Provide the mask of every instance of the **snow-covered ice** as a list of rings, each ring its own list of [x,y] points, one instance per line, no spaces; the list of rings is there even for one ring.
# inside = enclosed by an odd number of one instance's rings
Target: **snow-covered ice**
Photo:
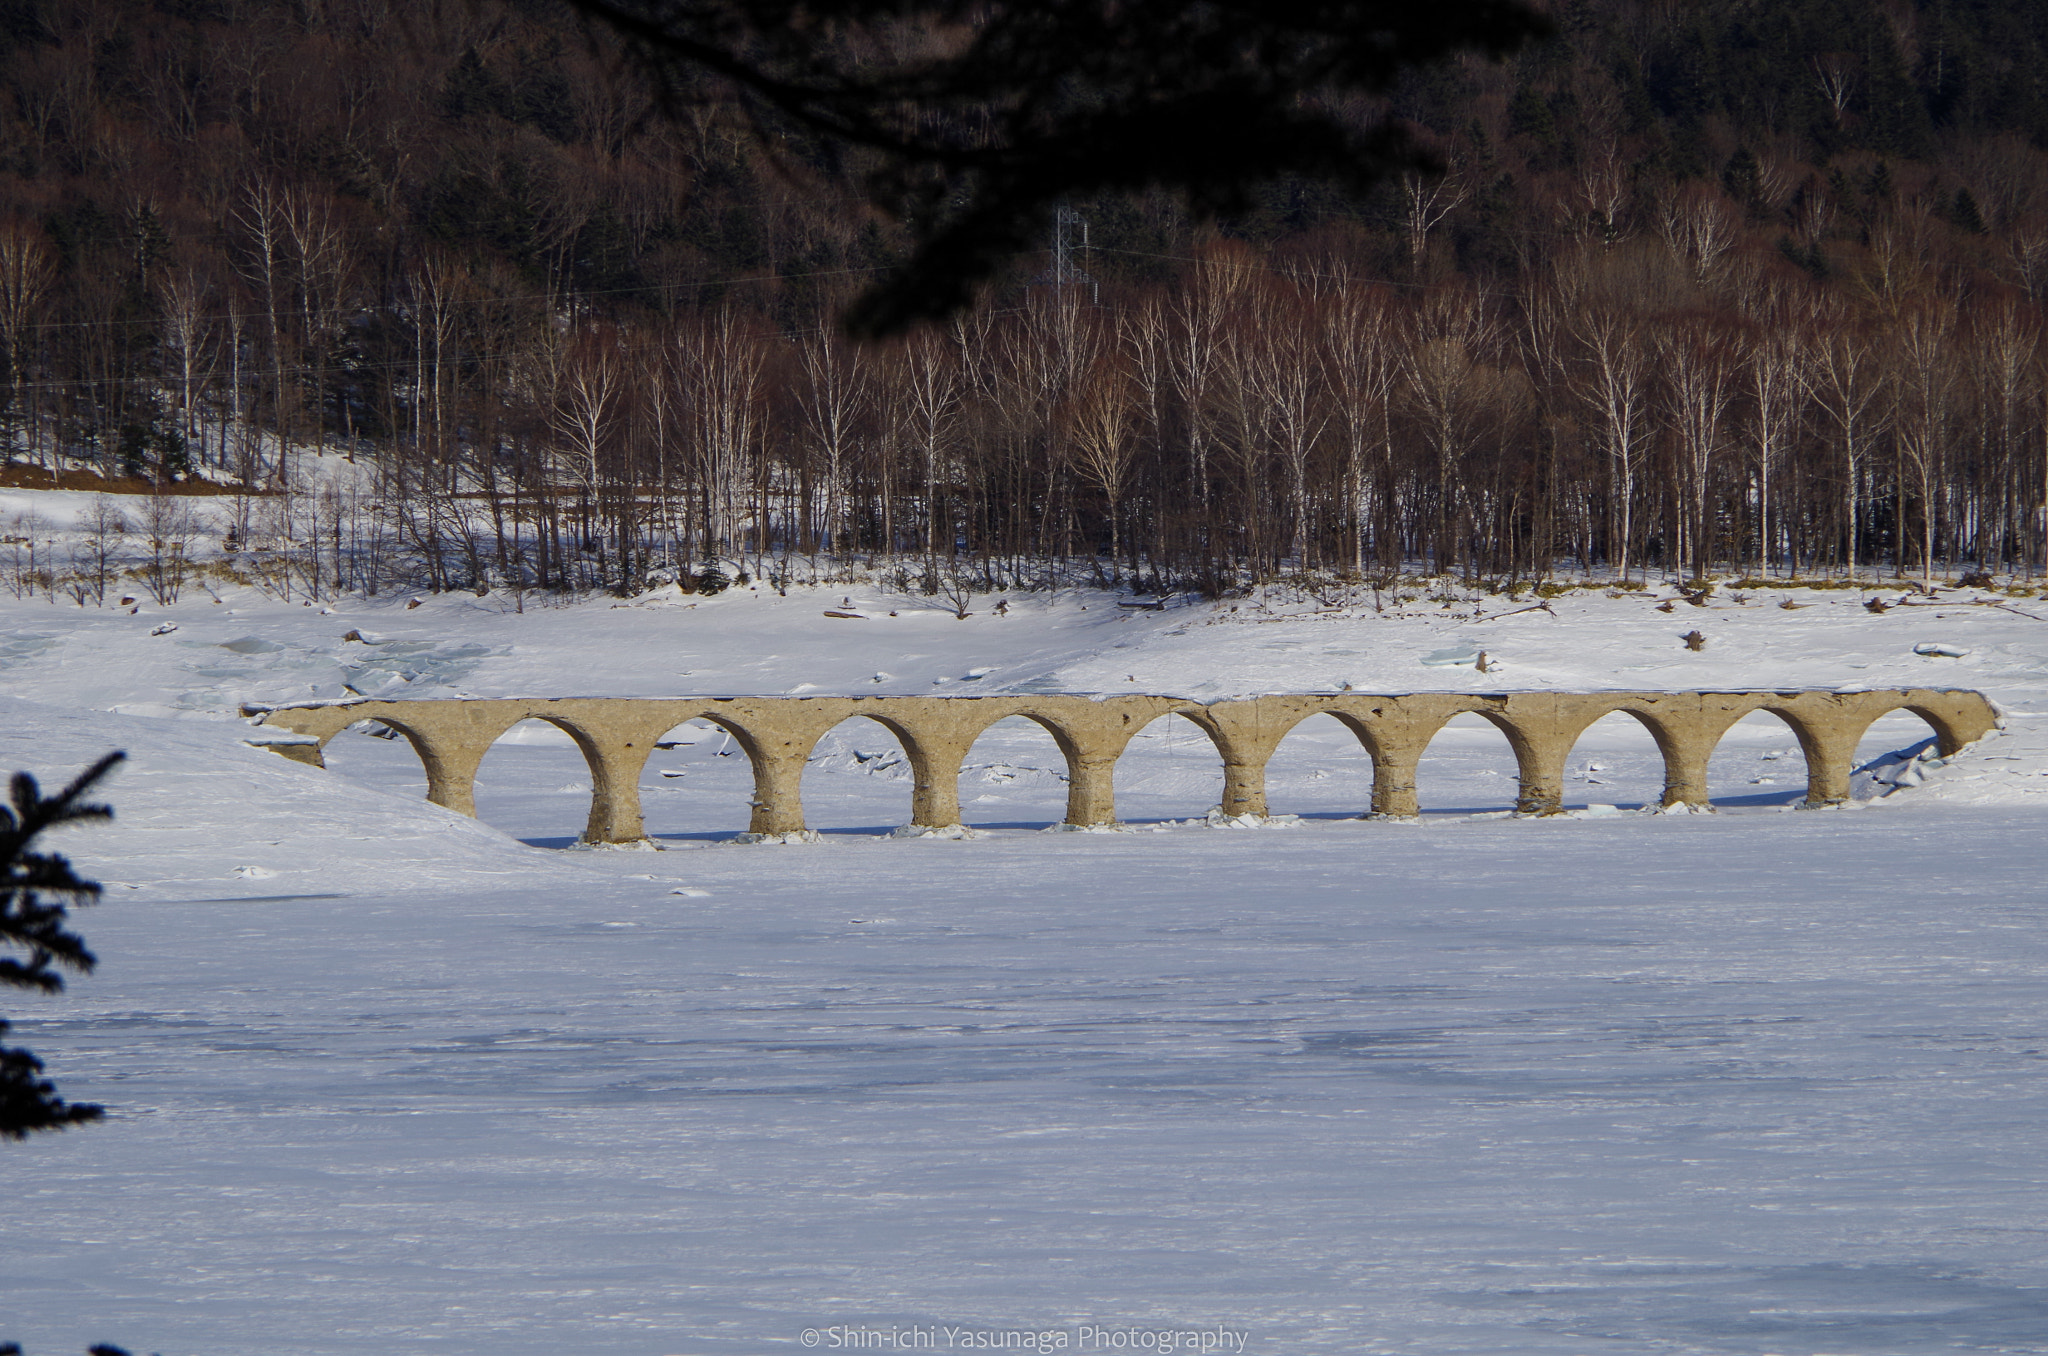
[[[238,591],[130,613],[0,600],[0,754],[53,783],[111,746],[132,754],[108,792],[120,819],[59,841],[109,892],[80,922],[103,964],[59,999],[10,996],[4,1010],[70,1097],[107,1103],[108,1124],[0,1148],[14,1190],[0,1238],[0,1332],[39,1356],[105,1340],[167,1356],[426,1352],[643,1356],[800,1350],[804,1329],[1027,1331],[1228,1327],[1255,1353],[1891,1353],[2048,1350],[2047,1118],[2048,624],[1969,589],[1872,614],[1855,591],[1771,592],[1658,614],[1654,598],[1573,593],[1532,614],[1501,598],[1119,609],[1099,594],[978,600],[972,615],[842,585],[526,609],[462,595],[305,608]],[[1327,717],[1291,735],[1272,764],[1272,818],[1259,826],[1211,819],[1221,768],[1192,724],[1169,718],[1138,737],[1117,785],[1130,833],[1058,833],[1065,769],[1043,729],[1007,721],[977,742],[961,779],[966,835],[901,837],[910,772],[887,731],[858,720],[829,735],[804,782],[815,845],[734,846],[750,791],[745,756],[716,730],[677,730],[642,779],[656,852],[568,852],[588,807],[589,769],[552,726],[519,727],[484,760],[475,822],[423,804],[424,776],[405,741],[343,735],[323,773],[251,744],[237,704],[346,696],[996,691],[1235,693],[1336,688],[1356,690],[1941,685],[1981,687],[2008,712],[2005,732],[1938,760],[1917,717],[1888,717],[1860,750],[1856,806],[1805,813],[1799,746],[1768,716],[1736,727],[1710,768],[1718,815],[1652,815],[1662,774],[1646,732],[1624,716],[1597,723],[1571,756],[1566,817],[1512,819],[1513,758],[1492,726],[1456,723],[1422,763],[1420,823],[1363,823],[1371,760]],[[1498,672],[1421,661],[1481,649]]]

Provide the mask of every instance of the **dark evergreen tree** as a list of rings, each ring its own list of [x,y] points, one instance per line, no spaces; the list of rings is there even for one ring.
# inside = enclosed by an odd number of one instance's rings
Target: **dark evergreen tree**
[[[1972,234],[1981,235],[1986,233],[1987,227],[1976,199],[1967,188],[1957,190],[1951,207],[1951,218],[1959,228]]]
[[[1761,213],[1760,166],[1753,153],[1745,146],[1738,146],[1728,159],[1722,173],[1722,182],[1731,197],[1754,215]]]
[[[12,780],[12,810],[0,806],[0,944],[24,955],[0,955],[0,983],[47,993],[63,991],[63,971],[90,973],[97,961],[82,938],[68,929],[68,906],[96,901],[101,886],[78,876],[65,856],[34,850],[36,836],[54,825],[111,820],[111,808],[81,799],[125,756],[117,751],[102,758],[56,795],[45,797],[31,774],[18,772]],[[42,1075],[43,1063],[26,1049],[0,1047],[0,1137],[20,1139],[35,1131],[60,1129],[102,1118],[103,1109],[96,1105],[66,1103]],[[0,1036],[8,1024],[0,1019]]]
[[[45,829],[64,824],[111,820],[112,808],[81,800],[126,755],[116,751],[100,759],[55,796],[44,797],[33,776],[17,772],[11,783],[13,809],[0,807],[0,944],[26,953],[26,959],[0,955],[0,982],[52,994],[63,989],[62,969],[88,974],[97,962],[81,937],[67,929],[67,905],[93,902],[101,891],[98,883],[80,878],[63,855],[33,851],[34,840]],[[41,1076],[42,1062],[26,1050],[0,1048],[0,1137],[20,1139],[35,1131],[58,1129],[103,1118],[102,1107],[65,1102]],[[85,1356],[131,1356],[124,1347],[95,1342]],[[19,1343],[0,1340],[0,1356],[25,1356]],[[0,1035],[8,1025],[0,1019]]]

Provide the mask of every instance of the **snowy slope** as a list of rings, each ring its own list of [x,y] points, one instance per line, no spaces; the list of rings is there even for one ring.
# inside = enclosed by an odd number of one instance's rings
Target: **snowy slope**
[[[316,894],[331,897],[414,889],[455,889],[493,878],[565,877],[571,874],[558,859],[514,841],[476,821],[394,793],[348,783],[241,742],[248,729],[238,724],[148,720],[0,697],[0,767],[32,770],[50,789],[62,784],[111,748],[129,752],[129,760],[110,775],[98,797],[117,807],[113,826],[72,829],[60,848],[92,863],[112,902],[132,894],[149,901]]]
[[[793,588],[785,598],[759,585],[704,599],[664,590],[639,600],[518,609],[511,598],[462,594],[313,606],[278,603],[250,590],[191,595],[175,609],[79,609],[67,603],[0,603],[0,680],[13,695],[134,715],[229,719],[240,704],[346,696],[824,694],[1039,691],[1176,693],[1206,700],[1253,692],[1767,687],[1966,686],[1984,690],[2014,716],[2000,749],[1930,778],[1975,803],[2037,803],[2048,787],[2048,747],[2036,715],[2048,710],[2048,602],[1961,589],[1872,613],[1865,598],[1903,599],[1904,590],[1730,590],[1701,608],[1653,595],[1578,590],[1549,602],[1458,596],[1449,605],[1361,593],[1345,607],[1287,598],[1130,611],[1095,593],[979,599],[965,621],[927,600],[834,588]],[[1059,817],[1061,763],[1044,734],[1022,724],[1001,729],[970,762],[969,820],[1036,823]],[[1120,782],[1127,818],[1198,818],[1213,804],[1219,771],[1193,727],[1171,719],[1144,733]],[[1292,735],[1273,765],[1276,810],[1358,814],[1370,767],[1353,740],[1325,718]],[[580,830],[582,810],[533,796],[588,797],[587,772],[554,731],[518,730],[504,748],[553,741],[566,760],[499,770],[494,752],[479,792],[490,801],[495,779],[531,802],[484,813],[519,836],[554,842]],[[1422,771],[1426,809],[1491,810],[1510,801],[1504,741],[1473,717],[1443,734]],[[731,833],[747,791],[743,762],[723,743],[724,763],[644,784],[661,833]],[[1803,772],[1784,726],[1762,715],[1737,728],[1716,760],[1717,799],[1794,800]],[[1583,804],[1654,801],[1660,772],[1644,731],[1623,716],[1590,730],[1579,752]],[[826,785],[907,777],[892,739],[873,724],[856,721],[828,738],[815,774]],[[335,767],[409,795],[424,785],[407,749],[379,751],[352,735],[333,750]],[[846,791],[865,805],[838,816],[850,828],[901,823],[908,784]],[[1865,757],[1912,745],[1928,733],[1916,718],[1898,714],[1874,728]],[[1484,650],[1490,669],[1424,664],[1430,656]],[[668,761],[672,772],[709,756],[701,747]],[[1706,648],[1691,652],[1679,637],[1697,629]]]
[[[2048,742],[2048,604],[1963,590],[1874,614],[1856,591],[1766,591],[1701,607],[1591,591],[1508,617],[1536,600],[1283,600],[1131,611],[1090,593],[976,601],[974,617],[845,586],[539,607],[465,595],[302,608],[239,591],[134,613],[0,599],[4,760],[53,782],[111,746],[133,758],[109,792],[120,821],[60,844],[111,888],[81,922],[104,964],[62,998],[5,1005],[70,1096],[108,1103],[110,1124],[1,1150],[18,1205],[0,1225],[0,1331],[39,1356],[105,1340],[169,1356],[274,1353],[765,1353],[801,1349],[804,1328],[1059,1331],[1227,1326],[1259,1353],[2048,1351],[2048,1271],[2041,1244]],[[1199,828],[1219,771],[1191,725],[1163,720],[1135,742],[1118,794],[1133,834],[1042,834],[1065,800],[1058,755],[1036,727],[991,730],[962,777],[972,841],[886,840],[910,793],[893,740],[864,721],[832,734],[804,780],[819,847],[726,847],[744,821],[745,763],[718,735],[680,731],[642,781],[659,853],[562,853],[588,806],[588,773],[565,740],[522,726],[484,761],[477,823],[431,808],[406,745],[348,734],[323,774],[245,745],[236,704],[319,696],[549,693],[1159,691],[1211,696],[1349,685],[1360,690],[1925,685],[1981,687],[2009,713],[2008,729],[1900,790],[1840,812],[1789,813],[1804,789],[1796,742],[1769,718],[1734,730],[1712,770],[1720,815],[1508,820],[1513,760],[1490,727],[1447,729],[1421,767],[1424,823],[1360,823],[1371,762],[1331,721],[1291,735],[1272,765],[1274,810],[1305,817],[1275,832]],[[1625,807],[1653,800],[1660,774],[1639,725],[1601,722],[1573,754],[1570,802]],[[1866,757],[1917,745],[1926,727],[1900,715],[1866,740]],[[1494,671],[1421,663],[1453,648],[1485,648]]]

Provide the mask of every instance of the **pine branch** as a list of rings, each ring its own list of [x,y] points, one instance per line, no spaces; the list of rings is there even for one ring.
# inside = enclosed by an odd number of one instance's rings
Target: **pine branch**
[[[27,960],[0,956],[0,983],[51,993],[63,990],[62,969],[88,974],[97,962],[81,937],[66,927],[68,906],[92,903],[100,895],[99,883],[80,878],[63,855],[31,850],[38,835],[52,826],[111,820],[111,808],[82,799],[125,755],[117,751],[100,759],[55,796],[45,797],[33,776],[18,772],[11,782],[12,808],[0,807],[0,944],[26,951]],[[101,1106],[67,1103],[43,1075],[43,1063],[26,1049],[0,1047],[0,1138],[19,1140],[36,1131],[57,1130],[102,1119]],[[0,1019],[0,1036],[9,1025]]]
[[[1339,110],[1360,98],[1379,101],[1407,73],[1468,53],[1499,58],[1554,30],[1551,20],[1524,0],[1307,0],[1281,5],[1234,0],[1052,0],[991,4],[956,0],[568,0],[592,23],[610,29],[654,82],[671,111],[723,96],[739,108],[770,153],[787,133],[810,139],[868,166],[855,172],[871,202],[913,228],[913,256],[877,283],[845,317],[851,333],[875,339],[959,313],[1003,264],[1038,242],[1056,204],[1068,196],[1159,188],[1177,192],[1198,219],[1244,211],[1255,188],[1294,173],[1362,194],[1402,171],[1436,172],[1438,160],[1388,117],[1366,126]]]
[[[109,806],[83,802],[81,797],[126,756],[118,751],[99,760],[56,796],[44,798],[35,779],[25,771],[12,778],[12,810],[0,806],[0,943],[27,951],[27,960],[0,956],[0,983],[54,993],[63,989],[62,969],[88,974],[97,962],[81,937],[65,928],[68,904],[89,904],[98,898],[101,886],[78,876],[64,855],[31,851],[36,836],[49,828],[66,824],[111,820]]]
[[[97,1104],[70,1104],[57,1094],[54,1084],[41,1077],[44,1066],[41,1060],[25,1049],[0,1047],[0,1138],[20,1140],[37,1131],[62,1129],[103,1119],[104,1109]],[[4,1032],[8,1024],[0,1020],[0,1034]]]

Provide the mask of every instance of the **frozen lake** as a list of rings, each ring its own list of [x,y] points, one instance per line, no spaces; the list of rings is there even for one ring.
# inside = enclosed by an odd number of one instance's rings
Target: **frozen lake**
[[[107,1103],[108,1124],[0,1147],[14,1206],[0,1224],[0,1336],[47,1356],[113,1341],[142,1356],[737,1356],[815,1350],[973,1350],[966,1335],[1051,1334],[1076,1352],[1175,1329],[1238,1333],[1252,1354],[1829,1356],[2048,1351],[2048,916],[2048,629],[1995,598],[1871,612],[1851,590],[1794,590],[1662,615],[1646,596],[1581,592],[1534,613],[1496,601],[1331,615],[1282,596],[1132,614],[1093,595],[1031,596],[965,621],[891,597],[837,621],[838,590],[529,609],[463,595],[300,608],[244,590],[138,614],[0,599],[0,764],[57,779],[111,746],[133,755],[109,793],[119,821],[57,842],[110,890],[79,922],[103,964],[57,1000],[14,994],[0,1007],[70,1098]],[[1329,691],[1960,685],[1982,688],[2009,712],[2009,729],[1882,802],[1806,814],[1798,743],[1768,716],[1732,728],[1709,768],[1717,814],[1508,820],[1516,771],[1504,736],[1475,719],[1445,728],[1419,765],[1420,823],[1367,823],[1371,759],[1327,717],[1291,733],[1269,766],[1274,829],[1209,828],[1222,769],[1195,726],[1169,717],[1134,739],[1116,781],[1127,833],[1042,833],[1065,805],[1064,768],[1042,729],[1008,721],[976,743],[961,779],[969,841],[883,839],[908,817],[910,772],[886,730],[854,720],[824,738],[803,782],[817,846],[733,847],[751,789],[745,759],[713,731],[673,730],[641,781],[655,852],[567,852],[589,809],[589,769],[558,730],[515,728],[482,762],[476,823],[424,805],[421,768],[405,743],[344,734],[323,773],[242,745],[236,703],[325,697],[559,694]],[[1590,727],[1568,762],[1566,804],[1624,811],[1658,800],[1663,773],[1645,731],[1623,716]],[[1927,728],[1902,714],[1873,729],[1861,757],[1918,744]],[[1447,643],[1485,646],[1496,671],[1423,667]]]
[[[795,1350],[803,1328],[953,1325],[989,1330],[1227,1326],[1258,1352],[1924,1352],[2041,1350],[2048,1321],[2043,913],[2037,816],[1933,807],[1799,814],[1048,835],[579,855],[573,882],[319,900],[107,907],[88,916],[102,971],[22,1023],[21,1037],[115,1111],[110,1125],[5,1149],[16,1196],[0,1293],[9,1332],[40,1354],[105,1340],[172,1353],[765,1353]]]

